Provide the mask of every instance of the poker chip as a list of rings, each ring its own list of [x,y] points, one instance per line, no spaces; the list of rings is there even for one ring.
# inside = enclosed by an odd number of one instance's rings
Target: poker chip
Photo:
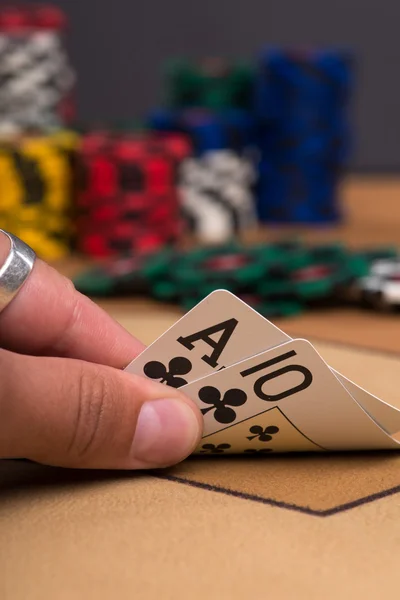
[[[388,247],[386,248],[379,248],[356,253],[355,252],[354,259],[357,269],[353,268],[353,276],[350,280],[347,286],[342,287],[340,299],[345,301],[356,302],[361,305],[383,311],[393,310],[399,307],[400,303],[400,263],[398,253],[395,248]]]
[[[177,132],[184,133],[190,140],[195,154],[200,156],[206,152],[217,150],[231,150],[237,153],[241,153],[254,147],[257,143],[257,123],[252,112],[231,108],[218,113],[202,107],[180,110],[160,109],[154,110],[148,115],[147,124],[151,130],[159,132]]]
[[[271,319],[295,316],[306,310],[329,305],[342,306],[350,301],[381,310],[396,307],[400,304],[400,274],[399,259],[395,249],[388,247],[351,251],[340,244],[311,246],[300,241],[288,239],[274,244],[264,244],[245,246],[236,242],[217,247],[201,248],[185,251],[170,247],[150,253],[133,255],[129,258],[103,262],[76,278],[75,285],[82,292],[92,296],[105,296],[129,294],[145,295],[159,301],[179,304],[183,310],[190,310],[211,293],[219,289],[225,289],[232,292],[266,318]]]
[[[201,106],[213,110],[224,110],[232,107],[246,109],[251,107],[253,95],[254,77],[253,69],[249,64],[228,62],[220,58],[210,58],[196,63],[177,59],[168,62],[165,75],[166,85],[166,101],[169,106],[180,109],[184,108]]]
[[[255,174],[253,166],[248,159],[228,150],[209,152],[198,158],[191,157],[182,163],[180,173],[180,194],[182,207],[187,220],[192,231],[200,242],[212,244],[223,244],[245,231],[256,227],[257,219],[253,187],[255,179]]]
[[[304,248],[301,260],[304,264],[293,270],[290,279],[297,296],[305,300],[320,299],[333,294],[337,286],[346,279],[347,274],[343,267],[346,262],[348,254],[341,245],[335,244],[334,245],[320,246],[312,248]]]
[[[224,244],[249,229],[255,228],[257,224],[257,215],[255,195],[257,172],[255,161],[256,130],[254,119],[250,112],[230,109],[220,113],[214,112],[203,107],[178,110],[163,109],[155,111],[149,116],[148,123],[151,129],[158,132],[182,132],[191,142],[193,149],[193,155],[182,162],[178,177],[180,198],[183,214],[192,233],[200,243],[211,244]]]
[[[341,219],[341,208],[338,201],[338,183],[350,151],[349,119],[348,112],[350,94],[352,87],[352,74],[351,57],[347,51],[340,49],[318,50],[302,50],[286,48],[271,48],[261,52],[255,86],[255,111],[259,125],[259,145],[261,157],[259,173],[258,202],[259,219],[266,222],[297,223],[335,223]]]
[[[115,259],[97,265],[75,277],[74,284],[77,290],[91,297],[118,296],[122,296],[135,294],[146,295],[150,295],[150,283],[145,271],[145,266],[149,258],[145,255],[136,255],[125,258]]]
[[[49,260],[57,260],[69,254],[74,237],[73,212],[75,183],[74,166],[74,157],[77,151],[78,138],[74,133],[60,131],[57,135],[52,136],[20,137],[0,143],[0,227],[8,230],[22,239],[31,246],[40,257]]]
[[[190,152],[190,145],[184,136],[166,134],[128,133],[99,131],[84,136],[79,157],[79,181],[77,235],[78,248],[87,255],[102,258],[140,253],[152,253],[166,246],[176,244],[180,238],[184,229],[177,183],[179,164]]]
[[[205,249],[194,251],[186,256],[176,271],[175,276],[183,288],[201,291],[204,295],[220,287],[234,291],[236,287],[250,286],[266,273],[266,261],[257,254],[239,247],[236,249],[234,245],[212,249]]]
[[[7,7],[0,10],[0,130],[11,127],[17,128],[22,132],[29,130],[43,130],[47,131],[64,126],[72,119],[73,92],[75,76],[67,55],[63,35],[66,24],[66,17],[58,8],[48,5],[33,5],[19,8]]]
[[[198,249],[190,252],[178,254],[169,258],[168,264],[164,264],[163,272],[161,276],[156,275],[153,290],[156,297],[164,299],[180,301],[186,307],[198,301],[217,289],[224,288],[236,294],[245,293],[255,294],[260,281],[269,279],[269,272],[285,260],[280,246],[271,245],[263,248],[262,253],[258,247],[248,248],[236,243],[223,246]]]

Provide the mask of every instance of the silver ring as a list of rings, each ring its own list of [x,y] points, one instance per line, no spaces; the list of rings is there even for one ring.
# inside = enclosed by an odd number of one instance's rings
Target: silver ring
[[[0,233],[4,233],[10,241],[10,250],[5,262],[0,269],[0,313],[8,305],[17,294],[28,278],[34,266],[36,256],[33,250],[21,240],[13,235],[1,229]]]

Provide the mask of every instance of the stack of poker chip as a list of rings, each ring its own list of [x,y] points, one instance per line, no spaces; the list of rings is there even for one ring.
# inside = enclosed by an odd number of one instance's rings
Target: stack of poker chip
[[[400,309],[400,257],[396,249],[384,248],[376,248],[358,253],[358,257],[359,261],[367,261],[368,265],[367,271],[362,273],[362,276],[355,278],[351,285],[344,288],[342,294],[343,298],[349,302],[359,304],[385,312]]]
[[[56,260],[64,257],[69,253],[74,234],[73,223],[73,198],[75,191],[74,165],[78,140],[75,134],[65,131],[60,131],[56,134],[38,137],[22,137],[0,142],[0,227],[18,236],[31,246],[40,257],[49,260]]]
[[[158,109],[151,112],[148,117],[148,125],[150,129],[160,132],[180,132],[190,138],[194,153],[199,156],[211,151],[228,149],[236,153],[241,154],[254,147],[257,141],[257,128],[255,119],[250,112],[237,109],[231,109],[220,112],[216,112],[203,108],[189,108],[181,110]]]
[[[211,244],[224,242],[246,230],[255,228],[257,223],[254,201],[252,190],[255,182],[255,173],[254,166],[248,158],[239,155],[230,150],[215,150],[206,153],[201,157],[194,157],[186,159],[183,163],[180,172],[180,194],[183,211],[191,230],[201,242]]]
[[[181,109],[193,107],[201,107],[217,111],[234,108],[243,109],[250,109],[253,101],[253,92],[254,76],[252,67],[243,63],[232,63],[220,58],[210,58],[196,63],[183,60],[171,61],[168,65],[166,75],[167,105],[176,109]]]
[[[341,218],[337,195],[339,179],[349,151],[348,107],[351,84],[351,67],[348,53],[340,50],[298,51],[274,49],[264,52],[260,57],[256,88],[256,101],[255,108],[259,125],[259,140],[261,153],[259,193],[259,214],[262,221],[273,222],[331,223]]]
[[[177,173],[182,160],[190,154],[191,146],[184,136],[171,134],[159,135],[143,133],[132,134],[98,132],[84,136],[80,151],[79,168],[80,191],[78,195],[77,243],[79,250],[88,255],[99,257],[117,256],[153,252],[178,241],[184,232],[177,186]]]
[[[201,248],[185,252],[171,249],[145,256],[137,256],[112,262],[83,273],[75,281],[77,288],[88,295],[97,296],[132,294],[146,295],[158,300],[179,303],[183,309],[189,310],[211,292],[223,288],[233,292],[267,318],[272,318],[295,315],[312,307],[319,306],[348,304],[350,290],[358,289],[377,257],[394,260],[398,253],[392,248],[378,248],[365,251],[351,251],[339,244],[311,246],[296,240],[289,240],[274,244],[246,246],[237,242],[215,248]]]
[[[184,162],[180,171],[180,196],[184,214],[192,232],[201,243],[221,244],[225,243],[251,228],[255,227],[257,220],[254,192],[256,176],[254,148],[256,140],[255,122],[251,114],[245,111],[233,109],[218,113],[202,109],[189,109],[179,111],[163,110],[153,111],[149,118],[149,124],[152,129],[158,131],[181,131],[191,139],[194,156]]]
[[[50,5],[32,5],[25,8],[8,8],[0,9],[0,132],[13,128],[20,131],[35,130],[45,131],[64,126],[72,116],[72,99],[74,76],[64,46],[63,33],[65,26],[65,15],[57,8]]]

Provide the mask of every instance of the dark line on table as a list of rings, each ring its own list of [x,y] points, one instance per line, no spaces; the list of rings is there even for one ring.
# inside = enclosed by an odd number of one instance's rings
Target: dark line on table
[[[312,516],[325,517],[332,516],[390,496],[400,492],[400,485],[394,487],[365,497],[324,510],[316,510],[306,506],[297,505],[260,496],[205,483],[168,474],[159,474],[151,473],[154,477],[185,485],[196,488],[214,492],[262,504],[302,513]]]
[[[363,497],[348,503],[347,503],[325,510],[323,516],[329,516],[350,510],[361,506],[367,504],[372,503],[376,501],[396,494],[400,492],[400,485]]]

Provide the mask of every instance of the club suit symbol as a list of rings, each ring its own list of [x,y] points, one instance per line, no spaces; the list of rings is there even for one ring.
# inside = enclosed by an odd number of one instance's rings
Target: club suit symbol
[[[223,443],[216,445],[209,443],[205,443],[201,448],[200,453],[203,454],[207,453],[216,454],[220,454],[231,448],[231,444]]]
[[[235,407],[242,406],[247,400],[247,394],[242,390],[234,388],[226,391],[221,399],[221,393],[217,388],[210,386],[205,386],[199,390],[198,395],[199,399],[204,403],[212,406],[200,410],[204,416],[205,414],[214,409],[214,417],[217,422],[225,424],[232,423],[236,417],[236,413],[231,406]]]
[[[249,430],[250,433],[255,434],[246,438],[249,440],[253,440],[257,437],[260,442],[268,442],[272,440],[273,435],[279,432],[279,428],[275,426],[269,426],[264,428],[257,425],[253,425]]]
[[[143,368],[144,374],[151,379],[160,380],[161,383],[165,383],[171,387],[178,388],[188,383],[187,380],[179,376],[188,374],[192,368],[192,364],[186,357],[175,357],[169,361],[168,368],[162,363],[158,361],[151,361],[145,364]]]

